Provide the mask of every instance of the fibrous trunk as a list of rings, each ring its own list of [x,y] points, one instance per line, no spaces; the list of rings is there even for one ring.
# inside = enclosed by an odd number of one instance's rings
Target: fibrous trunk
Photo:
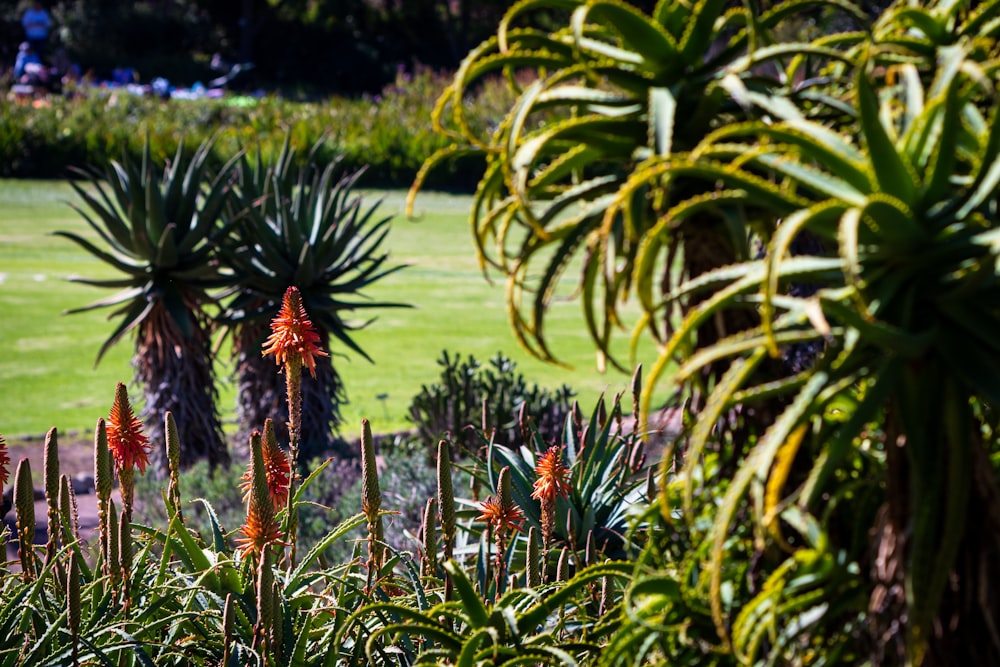
[[[144,389],[145,401],[141,416],[154,447],[150,458],[154,468],[166,472],[164,416],[167,411],[172,413],[178,429],[180,444],[180,463],[184,468],[203,458],[213,467],[228,462],[229,458],[221,422],[216,405],[217,393],[214,382],[210,337],[205,320],[191,314],[192,334],[186,337],[163,306],[159,304],[147,319],[140,325],[133,362],[135,381]]]

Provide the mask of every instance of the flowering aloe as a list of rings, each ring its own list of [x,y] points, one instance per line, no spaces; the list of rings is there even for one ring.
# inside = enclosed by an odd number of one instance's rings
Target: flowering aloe
[[[113,457],[119,481],[122,501],[126,515],[130,518],[132,514],[134,491],[134,472],[137,467],[142,474],[149,462],[148,456],[152,448],[149,439],[143,432],[143,424],[134,414],[130,404],[125,384],[118,382],[115,397],[106,426],[108,446]]]
[[[261,554],[267,544],[281,541],[281,535],[268,487],[263,455],[260,432],[254,432],[250,438],[250,463],[249,472],[251,487],[247,507],[247,519],[241,530],[244,536],[237,540],[239,550],[246,554]]]
[[[541,502],[541,523],[543,540],[546,550],[550,542],[554,530],[556,497],[568,497],[571,490],[569,468],[563,463],[561,451],[561,447],[552,446],[538,460],[535,467],[535,471],[538,476],[533,485],[533,490],[531,497]]]
[[[277,364],[283,365],[286,378],[286,388],[289,416],[290,449],[293,466],[296,462],[301,426],[301,370],[303,366],[309,368],[311,376],[315,376],[315,358],[329,355],[318,347],[320,339],[314,328],[302,303],[301,295],[297,287],[291,286],[286,289],[279,314],[272,320],[270,336],[264,344],[263,356],[273,355]]]
[[[291,286],[286,289],[278,315],[272,320],[270,336],[264,344],[263,356],[273,355],[277,364],[283,366],[285,376],[288,416],[290,472],[288,490],[289,498],[292,491],[291,484],[294,480],[294,472],[297,468],[302,419],[302,366],[309,368],[311,376],[315,376],[315,358],[329,355],[319,347],[320,339],[302,303],[301,295],[297,287]],[[295,552],[295,538],[297,527],[297,514],[294,507],[289,503],[286,524],[291,546],[290,558],[294,562]]]
[[[34,493],[30,463],[29,459],[22,457],[16,470],[13,497],[19,548],[19,558],[24,580],[29,581],[34,580],[35,570],[35,558],[32,545],[34,541],[35,530]]]
[[[301,295],[297,287],[291,286],[286,289],[279,314],[273,319],[271,327],[272,333],[265,343],[264,355],[274,355],[276,363],[285,367],[286,372],[291,372],[304,366],[308,368],[312,377],[316,376],[315,357],[329,355],[318,347],[320,339],[302,303]]]
[[[281,384],[259,356],[260,344],[267,335],[268,318],[277,310],[289,285],[295,285],[315,327],[319,346],[329,349],[333,341],[370,360],[353,338],[353,331],[369,324],[371,319],[352,321],[354,312],[400,305],[361,298],[363,290],[400,268],[388,266],[389,255],[382,247],[392,218],[376,216],[377,205],[366,206],[353,189],[361,172],[345,173],[337,157],[331,162],[319,157],[331,154],[322,143],[315,145],[304,162],[288,136],[279,156],[270,165],[259,155],[256,161],[243,159],[232,199],[235,226],[221,249],[223,262],[231,270],[237,286],[223,313],[224,321],[232,333],[238,385],[237,414],[242,429],[257,429],[266,417],[275,417],[278,437],[283,440],[285,407],[280,400]],[[344,386],[329,357],[323,357],[310,366],[311,375],[303,380],[304,423],[298,439],[310,457],[337,445],[336,431],[341,422],[339,406],[345,401]]]
[[[262,443],[262,460],[265,473],[269,496],[275,509],[282,507],[287,504],[291,474],[290,463],[288,457],[278,444],[272,420],[268,418],[265,422]],[[247,502],[250,497],[253,485],[251,472],[248,470],[242,477],[240,487],[243,492],[243,501]]]
[[[496,494],[488,498],[480,504],[480,514],[479,519],[486,523],[493,538],[496,549],[495,564],[495,591],[498,596],[506,576],[506,544],[508,534],[520,530],[524,521],[524,512],[513,502],[511,490],[510,467],[503,467],[498,478]]]

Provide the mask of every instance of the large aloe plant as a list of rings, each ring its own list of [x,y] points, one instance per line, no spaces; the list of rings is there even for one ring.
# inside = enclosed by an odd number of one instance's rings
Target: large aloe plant
[[[991,460],[997,444],[984,436],[980,406],[1000,400],[1000,353],[995,334],[1000,324],[1000,242],[995,222],[1000,178],[1000,132],[988,64],[980,66],[983,44],[959,40],[947,46],[933,45],[929,58],[900,58],[898,47],[869,49],[872,67],[859,66],[853,88],[854,127],[847,136],[791,113],[781,122],[723,129],[699,150],[707,157],[740,156],[743,175],[768,175],[784,183],[783,221],[770,241],[766,259],[719,270],[680,288],[712,294],[687,318],[666,347],[654,377],[696,331],[697,321],[749,303],[760,303],[762,326],[728,338],[682,362],[671,381],[681,384],[714,358],[731,362],[686,441],[686,507],[690,508],[696,470],[703,464],[712,430],[725,410],[783,394],[788,406],[747,454],[726,489],[705,544],[703,565],[714,619],[723,643],[751,662],[768,649],[790,653],[803,647],[792,634],[831,617],[837,596],[860,591],[869,598],[867,616],[853,619],[873,633],[875,662],[918,664],[995,664],[1000,657],[1000,641],[992,631],[1000,612],[993,600],[976,594],[996,581],[1000,534],[993,519],[1000,510],[996,476]],[[790,555],[739,613],[723,600],[727,552],[742,513],[746,513]],[[827,348],[811,367],[779,380],[759,373],[762,362],[790,343],[821,340]],[[869,528],[874,538],[869,552],[858,549],[857,531],[837,534],[831,502],[853,508],[851,520]],[[805,231],[825,239],[832,252],[808,257],[789,257],[791,240]],[[882,482],[844,495],[840,489],[865,468]],[[813,283],[819,290],[809,297],[793,296],[786,288],[793,280]],[[766,632],[776,633],[781,641],[765,641]]]
[[[174,157],[161,164],[152,156],[148,137],[139,164],[125,155],[121,161],[110,161],[103,169],[77,170],[86,181],[70,181],[83,204],[74,206],[97,235],[97,242],[74,232],[57,231],[123,275],[112,279],[73,278],[78,282],[122,291],[69,313],[111,307],[118,324],[98,352],[97,359],[129,333],[136,332],[134,362],[135,378],[145,392],[144,416],[150,424],[153,441],[163,442],[160,416],[169,410],[176,418],[184,446],[181,460],[187,465],[202,457],[214,464],[226,461],[228,454],[216,405],[210,334],[211,320],[205,310],[215,303],[210,291],[227,282],[214,259],[215,245],[223,231],[220,220],[233,161],[220,168],[213,167],[212,140],[206,141],[191,154],[181,141]],[[159,449],[153,457],[163,465]]]
[[[649,14],[619,0],[561,1],[516,3],[502,20],[497,36],[471,52],[437,106],[434,121],[439,130],[456,141],[426,162],[423,173],[457,154],[476,153],[486,156],[486,172],[479,185],[472,214],[473,233],[482,265],[498,268],[507,278],[508,313],[518,340],[543,359],[555,359],[544,330],[545,315],[568,268],[580,265],[580,293],[586,324],[601,353],[608,356],[611,334],[620,323],[617,305],[636,288],[636,280],[660,284],[665,291],[677,280],[750,256],[745,222],[720,194],[686,174],[667,178],[657,167],[690,149],[716,127],[747,117],[747,98],[767,99],[760,91],[785,83],[768,74],[770,60],[814,53],[828,60],[840,52],[822,43],[768,46],[771,32],[801,4],[779,4],[758,15],[753,8],[715,0],[688,3],[660,1]],[[469,88],[484,78],[502,73],[508,75],[520,98],[490,136],[477,135],[467,122],[463,102]],[[695,194],[706,195],[697,214],[665,230],[656,223],[675,203]],[[728,322],[703,326],[701,345],[729,332],[753,325],[753,313],[732,313]],[[662,263],[637,277],[635,258],[655,234]],[[665,337],[671,313],[660,313],[647,324],[656,336]],[[522,88],[523,70],[533,71],[534,79]],[[682,272],[673,272],[674,259],[682,259]],[[569,262],[582,253],[582,265]],[[411,195],[421,186],[419,176]]]
[[[288,286],[296,286],[321,339],[320,346],[328,350],[333,340],[370,361],[370,357],[353,341],[352,332],[371,323],[350,318],[356,312],[373,308],[399,307],[403,304],[365,300],[363,290],[403,267],[389,265],[389,254],[383,248],[391,217],[377,217],[377,204],[366,206],[354,188],[363,171],[344,173],[336,159],[320,162],[321,141],[303,161],[288,137],[274,164],[267,164],[259,155],[255,163],[244,159],[235,195],[239,199],[233,209],[235,225],[222,250],[222,260],[233,273],[235,286],[222,317],[233,335],[238,391],[237,417],[246,432],[259,428],[268,417],[283,426],[287,418],[284,379],[276,373],[273,361],[261,357],[261,348]],[[334,445],[340,420],[339,405],[346,400],[346,392],[329,356],[317,359],[315,377],[303,377],[302,460],[315,456]]]

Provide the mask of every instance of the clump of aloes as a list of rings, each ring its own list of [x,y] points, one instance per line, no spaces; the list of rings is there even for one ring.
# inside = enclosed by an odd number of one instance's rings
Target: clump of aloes
[[[134,475],[136,467],[142,475],[149,463],[149,454],[152,448],[148,438],[143,432],[143,424],[135,415],[129,401],[127,390],[124,383],[118,382],[115,397],[106,425],[107,446],[113,456],[125,515],[131,521],[134,496]]]
[[[315,357],[329,356],[319,346],[321,340],[306,312],[299,289],[292,285],[285,292],[281,308],[271,325],[272,333],[264,343],[263,356],[273,355],[277,364],[283,367],[286,378],[286,387],[289,415],[289,444],[290,472],[286,520],[289,543],[291,547],[289,557],[291,565],[295,558],[295,539],[297,519],[294,507],[290,501],[292,492],[291,484],[297,464],[301,427],[301,410],[302,404],[301,381],[303,366],[307,367],[312,377],[316,376]]]

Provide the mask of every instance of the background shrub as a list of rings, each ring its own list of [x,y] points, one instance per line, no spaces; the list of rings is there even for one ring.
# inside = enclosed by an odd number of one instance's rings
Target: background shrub
[[[246,98],[165,101],[106,88],[87,89],[70,98],[52,96],[31,106],[0,99],[0,177],[27,178],[64,178],[68,166],[101,165],[126,153],[138,160],[144,134],[148,132],[154,157],[159,160],[173,155],[182,140],[192,149],[217,132],[218,137],[213,154],[220,165],[242,148],[254,150],[259,146],[265,160],[277,155],[287,132],[295,145],[309,146],[328,136],[328,152],[317,155],[321,162],[342,153],[344,169],[353,170],[369,165],[363,182],[366,187],[409,187],[424,159],[450,142],[432,131],[430,120],[436,99],[447,84],[447,79],[425,68],[411,74],[399,69],[395,81],[379,94],[352,98],[330,98],[315,102],[296,102],[272,96],[250,101]],[[478,128],[490,128],[498,119],[497,110],[511,103],[512,95],[499,85],[488,85],[468,101],[470,122]],[[430,186],[442,189],[471,190],[483,169],[470,161],[460,159],[431,175]]]
[[[451,355],[445,350],[437,363],[443,368],[439,382],[423,386],[421,392],[411,402],[409,418],[416,426],[419,441],[429,447],[434,447],[439,439],[448,438],[462,448],[475,452],[482,441],[474,427],[482,425],[484,406],[486,402],[488,426],[497,430],[496,439],[515,448],[525,443],[518,417],[522,407],[531,418],[541,440],[549,444],[558,439],[563,429],[566,417],[572,408],[573,390],[564,385],[557,390],[542,388],[535,384],[529,386],[521,374],[516,372],[516,363],[499,353],[485,366],[470,355],[462,361],[459,354]]]

